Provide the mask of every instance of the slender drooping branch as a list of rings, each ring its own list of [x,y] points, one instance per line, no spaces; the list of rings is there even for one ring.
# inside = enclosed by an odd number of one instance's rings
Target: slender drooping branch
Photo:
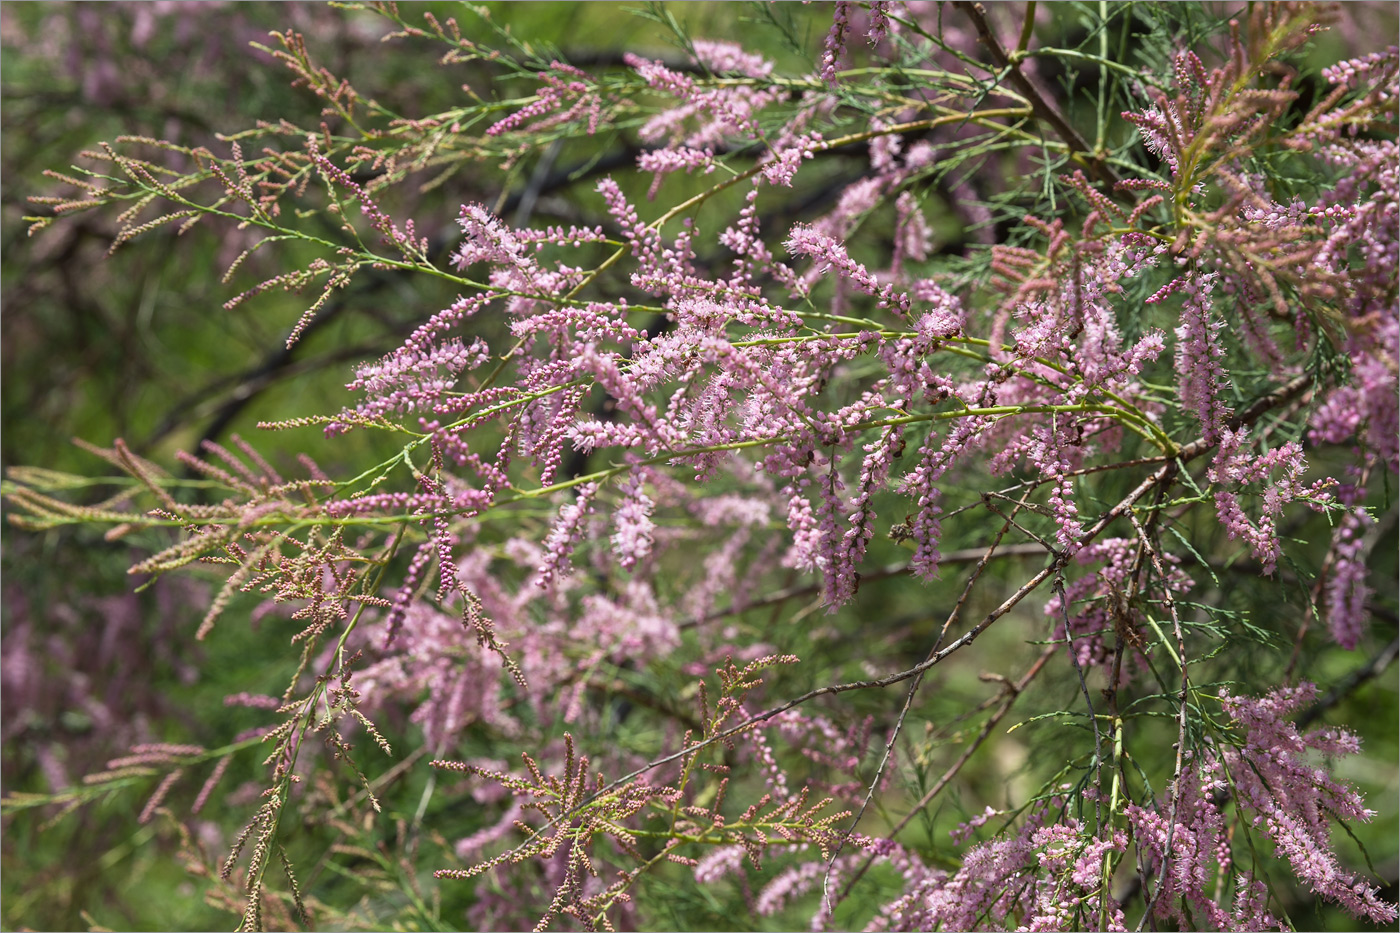
[[[643,774],[748,731],[755,726],[818,698],[852,691],[883,688],[917,677],[973,641],[992,624],[1003,617],[1047,580],[1063,570],[1073,558],[1069,552],[1060,552],[1041,570],[1009,596],[981,621],[944,648],[933,653],[917,666],[880,678],[827,685],[745,718],[736,724],[707,738],[655,759],[615,779],[560,813],[536,833],[542,835]],[[1218,445],[1219,440],[1202,436],[1181,447],[1175,459],[1160,466],[1085,530],[1078,541],[1080,549],[1095,540],[1113,523],[1126,515],[1143,496],[1173,478],[1182,465],[1204,454]],[[1311,384],[1311,375],[1303,374],[1255,401],[1231,419],[1230,424],[1235,428],[1251,423],[1273,408],[1286,402]]]

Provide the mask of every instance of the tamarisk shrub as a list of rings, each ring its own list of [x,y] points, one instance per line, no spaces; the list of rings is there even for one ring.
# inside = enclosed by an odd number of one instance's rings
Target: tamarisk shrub
[[[1289,929],[1343,913],[1379,925],[1397,918],[1356,832],[1375,815],[1340,768],[1362,749],[1352,730],[1311,724],[1394,657],[1394,575],[1367,570],[1395,515],[1387,491],[1397,468],[1397,48],[1316,66],[1317,48],[1350,11],[1310,4],[997,6],[874,1],[747,10],[777,38],[767,52],[692,36],[669,7],[645,9],[680,52],[633,51],[583,66],[469,8],[461,22],[376,3],[400,50],[495,70],[501,85],[463,88],[460,107],[435,115],[397,114],[316,62],[314,38],[279,33],[275,57],[325,105],[319,127],[265,122],[214,149],[130,137],[89,153],[35,230],[82,211],[121,208],[119,243],[173,225],[239,229],[255,251],[287,262],[229,298],[228,314],[277,289],[308,296],[285,341],[294,346],[336,294],[373,274],[449,282],[457,300],[420,312],[382,355],[347,370],[343,408],[259,425],[278,434],[177,454],[193,484],[117,439],[98,453],[131,478],[101,502],[65,493],[31,470],[6,484],[11,520],[33,529],[88,522],[157,546],[131,569],[144,578],[206,563],[226,570],[192,633],[216,658],[221,632],[250,610],[293,655],[292,675],[227,699],[264,713],[263,725],[218,746],[141,745],[88,783],[147,782],[141,820],[160,814],[181,832],[183,858],[247,929],[319,922],[517,929],[811,924],[812,929]],[[477,198],[451,204],[451,241],[393,210],[397,189],[439,190],[465,165],[524,191],[513,214]],[[198,812],[237,758],[261,762],[262,784],[231,794],[245,820],[214,855],[172,797],[188,786]],[[338,451],[363,435],[383,459],[346,465]],[[561,152],[579,163],[551,182]],[[335,842],[308,850],[322,824]],[[814,43],[802,27],[829,15]]]

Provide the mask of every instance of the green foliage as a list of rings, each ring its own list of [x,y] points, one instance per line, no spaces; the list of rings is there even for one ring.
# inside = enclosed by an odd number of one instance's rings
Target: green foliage
[[[622,51],[682,62],[698,37],[734,39],[771,60],[783,98],[756,123],[774,139],[814,93],[831,10],[801,4],[425,4],[246,4],[160,16],[141,6],[4,5],[4,92],[4,491],[15,528],[4,528],[5,688],[24,700],[4,722],[4,926],[210,929],[238,916],[245,927],[459,929],[489,901],[562,925],[592,856],[625,863],[582,903],[603,923],[635,895],[628,921],[652,929],[788,929],[808,922],[821,903],[821,883],[769,917],[751,912],[753,894],[803,858],[774,849],[750,872],[699,885],[686,860],[715,848],[789,837],[835,857],[849,811],[806,798],[704,823],[725,801],[757,802],[773,778],[735,752],[736,722],[797,697],[842,728],[875,730],[851,771],[860,786],[882,773],[884,736],[900,716],[889,790],[871,798],[860,832],[894,838],[932,867],[959,868],[949,831],[996,809],[973,840],[990,839],[1042,805],[1087,822],[1113,730],[1123,799],[1152,799],[1173,772],[1173,744],[1227,741],[1216,690],[1251,691],[1301,676],[1337,690],[1317,711],[1361,733],[1367,749],[1341,772],[1381,813],[1349,831],[1394,892],[1397,732],[1394,643],[1365,659],[1322,640],[1315,588],[1331,551],[1329,513],[1291,519],[1285,560],[1269,579],[1219,523],[1201,470],[1137,513],[1201,586],[1189,598],[1143,597],[1139,630],[1106,633],[1142,642],[1145,686],[1114,715],[1085,713],[1113,691],[1069,664],[1044,598],[1015,595],[1052,558],[1056,521],[1034,474],[1018,467],[994,493],[981,475],[950,475],[943,484],[945,579],[926,588],[880,584],[904,576],[912,545],[899,522],[910,500],[886,489],[871,500],[881,518],[852,607],[826,616],[820,585],[778,564],[757,536],[731,552],[769,594],[689,622],[672,652],[638,665],[569,644],[590,747],[518,685],[474,594],[453,603],[422,576],[416,596],[459,617],[467,633],[457,662],[484,644],[519,734],[482,719],[433,749],[410,702],[367,719],[356,704],[367,627],[433,533],[404,510],[343,518],[298,508],[362,493],[422,491],[438,473],[422,422],[339,416],[354,366],[390,354],[432,312],[485,285],[450,263],[459,205],[483,203],[510,224],[594,222],[597,178],[611,172],[632,204],[647,205],[650,176],[634,171],[639,127],[669,103],[622,63]],[[956,126],[959,140],[903,182],[941,245],[926,267],[988,307],[1000,301],[984,239],[1042,251],[1045,228],[1020,224],[1027,212],[1078,230],[1092,206],[1067,173],[1171,180],[1122,115],[1168,81],[1175,53],[1219,38],[1231,12],[1212,4],[1055,4],[1020,51],[1086,144],[1077,148],[1021,108],[989,103],[1010,68],[969,77],[912,68],[926,42],[956,53],[933,17],[903,19],[893,66],[857,59],[832,97],[825,151],[763,219],[768,236],[831,209],[838,193],[867,173],[871,124],[948,93],[978,109],[933,108],[918,132]],[[541,500],[632,469],[585,453],[562,480],[517,464],[507,494],[475,520],[465,550],[488,561],[504,593],[531,583],[511,548],[546,538],[559,510]],[[646,216],[674,238],[683,220],[716,232],[738,215],[762,145],[722,151],[715,175],[673,173]],[[486,128],[535,102],[555,60],[587,65],[608,108],[596,137],[578,121],[491,136]],[[1173,457],[1197,430],[1164,359],[1144,383],[1161,420],[1126,402],[1114,410],[1126,457]],[[978,663],[930,666],[905,721],[894,691],[832,689],[920,665],[950,618],[989,619],[1008,598],[1018,605],[978,639]],[[673,606],[732,530],[661,509],[656,526],[687,541],[656,572],[658,602]],[[306,131],[395,220],[412,217],[427,244],[394,251],[363,223],[351,188],[300,152]],[[1294,925],[1342,928],[1344,914],[1309,895],[1252,837],[1254,867]],[[464,857],[457,843],[492,827],[501,811],[483,776],[539,807],[532,836]],[[174,456],[258,435],[256,448],[289,482],[230,477]],[[904,884],[893,867],[876,861],[835,909],[834,928],[862,927]],[[877,269],[898,223],[893,193],[850,219],[850,256]],[[1176,326],[1177,303],[1144,304],[1163,283],[1143,276],[1118,297],[1124,339]],[[901,325],[823,309],[850,285],[818,284],[803,300],[810,341],[827,325],[898,338]],[[1258,156],[1276,199],[1315,195],[1335,183],[1292,152]],[[613,227],[608,240],[572,254],[600,296],[634,294]],[[1394,504],[1373,495],[1386,523],[1371,556],[1375,614],[1394,620]],[[1071,485],[1084,514],[1105,514],[1139,482],[1138,474],[1078,475]],[[1239,411],[1276,386],[1274,375],[1232,344],[1230,402]],[[882,367],[858,355],[818,394],[833,406],[855,403]],[[949,341],[941,374],[968,378],[994,365],[992,341]],[[350,609],[326,628],[291,613],[317,599],[326,567],[350,568],[331,600]],[[796,788],[829,776],[807,747],[776,744],[773,764]],[[1317,397],[1258,422],[1272,444],[1301,439]],[[967,415],[952,404],[909,421],[905,470],[928,433]],[[278,181],[271,165],[297,177],[278,210],[238,192],[243,179]],[[617,763],[666,757],[679,763],[654,786],[620,778]],[[1320,95],[1318,69],[1340,58],[1343,38],[1318,42],[1297,72]],[[1324,381],[1346,378],[1344,356],[1325,339],[1306,366]],[[472,322],[497,353],[512,340],[504,313]],[[1166,203],[1148,218],[1165,242],[1186,223]],[[1192,720],[1174,713],[1188,637]],[[633,578],[594,562],[588,584],[604,592]],[[997,562],[977,563],[997,527],[1011,537]],[[633,313],[660,333],[665,310],[634,302]],[[1341,474],[1348,456],[1322,452],[1316,475]],[[1060,562],[1051,576],[1060,587],[1092,572]],[[536,865],[566,852],[565,885]],[[995,417],[1072,414],[1008,404]],[[711,493],[743,493],[745,479],[719,475]],[[258,283],[310,269],[292,292]],[[303,453],[333,480],[304,485]],[[289,563],[271,571],[244,534]],[[265,695],[260,709],[226,703],[245,690]],[[112,211],[79,203],[97,182]],[[306,589],[278,588],[299,559]],[[124,762],[132,747],[160,743],[151,760]],[[769,662],[715,652],[758,645]],[[494,450],[508,428],[485,427],[483,450]],[[122,134],[169,138],[98,148]],[[1301,104],[1277,123],[1280,135],[1303,120]],[[1021,13],[993,15],[1013,40]],[[1064,608],[1066,615],[1113,598],[1095,594]],[[332,422],[357,428],[331,440],[320,434]],[[967,185],[984,211],[969,223]],[[487,869],[517,866],[509,885]],[[149,570],[134,593],[126,569]]]

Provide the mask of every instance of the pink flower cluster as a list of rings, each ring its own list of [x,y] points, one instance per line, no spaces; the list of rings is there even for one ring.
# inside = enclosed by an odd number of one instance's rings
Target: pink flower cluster
[[[321,301],[362,265],[427,271],[467,293],[419,322],[395,351],[357,366],[340,415],[282,425],[393,432],[395,454],[346,485],[322,475],[294,484],[213,444],[186,464],[231,493],[224,504],[187,504],[141,463],[110,453],[160,504],[155,516],[189,534],[135,569],[158,573],[199,559],[236,564],[208,622],[240,591],[260,590],[305,626],[293,637],[320,666],[306,716],[349,717],[386,745],[366,716],[403,709],[436,757],[485,737],[529,747],[518,765],[503,754],[433,762],[485,811],[455,846],[475,867],[444,869],[454,879],[534,861],[533,872],[483,885],[473,922],[512,923],[537,902],[541,928],[567,915],[589,928],[628,921],[634,881],[669,860],[706,885],[735,884],[756,916],[774,916],[820,891],[813,928],[835,925],[838,892],[876,861],[898,872],[871,929],[1123,929],[1139,907],[1151,924],[1240,930],[1281,927],[1278,905],[1240,855],[1265,839],[1315,895],[1378,923],[1397,918],[1374,885],[1343,866],[1332,829],[1371,818],[1359,793],[1329,770],[1359,745],[1345,730],[1300,731],[1289,719],[1316,696],[1309,684],[1251,699],[1220,692],[1227,725],[1201,708],[1234,612],[1205,577],[1285,568],[1290,523],[1311,508],[1337,520],[1315,589],[1335,642],[1352,650],[1370,634],[1371,478],[1400,470],[1396,49],[1324,71],[1334,86],[1309,113],[1270,55],[1304,43],[1322,15],[1301,6],[1260,6],[1211,70],[1191,51],[1174,56],[1158,90],[1124,89],[1147,160],[1124,144],[1089,146],[1054,110],[1036,68],[1034,15],[1009,54],[982,6],[838,2],[811,75],[775,78],[775,64],[732,43],[694,41],[688,65],[631,55],[608,77],[552,61],[535,92],[477,141],[512,165],[575,126],[631,133],[639,180],[604,175],[526,230],[479,203],[462,204],[446,264],[377,204],[375,191],[309,141],[298,157],[340,210],[343,195],[398,260],[350,248],[257,288],[329,279]],[[1075,707],[1052,704],[1058,726],[1079,726],[1088,743],[1024,806],[987,807],[954,834],[979,839],[945,870],[894,829],[886,840],[856,832],[871,800],[887,805],[943,751],[904,732],[928,671],[1037,600],[1052,621],[1024,639],[1050,643],[1021,683],[1000,675],[978,748],[1044,665],[1069,663]],[[917,620],[880,630],[868,589],[881,579],[951,582],[917,603]],[[830,697],[906,683],[906,707],[844,722]],[[669,210],[647,206],[682,171],[719,180]],[[788,641],[841,656],[814,675],[789,671]],[[1321,180],[1300,191],[1264,170],[1280,152]],[[1151,752],[1161,721],[1179,734],[1171,781]],[[262,210],[242,174],[219,167],[215,179],[252,211]],[[115,765],[182,764],[178,747],[151,747]],[[303,701],[248,694],[229,701],[283,715]],[[282,781],[301,747],[287,739],[269,761]],[[45,520],[70,513],[34,492],[21,502]],[[590,758],[557,733],[564,723],[602,747]],[[1029,554],[1038,564],[1017,581],[997,574]],[[995,578],[1006,594],[971,601],[973,586]],[[165,777],[143,815],[151,816],[177,778]],[[1024,205],[1032,172],[1048,196]],[[1342,486],[1317,467],[1345,461]]]
[[[1377,889],[1341,868],[1333,849],[1330,822],[1367,821],[1372,815],[1354,789],[1335,780],[1307,760],[1318,752],[1334,758],[1358,752],[1356,738],[1343,730],[1319,729],[1303,734],[1286,718],[1317,696],[1311,683],[1279,689],[1259,699],[1236,697],[1221,690],[1221,704],[1241,734],[1242,743],[1218,742],[1208,744],[1190,760],[1190,767],[1175,787],[1173,803],[1149,809],[1134,806],[1128,809],[1138,837],[1151,854],[1163,887],[1153,897],[1159,917],[1185,921],[1184,905],[1207,915],[1217,929],[1261,929],[1277,926],[1278,921],[1258,911],[1263,907],[1248,876],[1239,881],[1239,899],[1234,914],[1226,913],[1209,893],[1213,872],[1229,870],[1233,850],[1225,829],[1224,805],[1231,800],[1250,827],[1261,829],[1273,842],[1275,849],[1318,896],[1338,903],[1353,914],[1382,924],[1396,921],[1396,907],[1379,899]],[[1167,810],[1177,815],[1174,828],[1162,818]],[[1172,843],[1169,855],[1165,846],[1169,835]]]

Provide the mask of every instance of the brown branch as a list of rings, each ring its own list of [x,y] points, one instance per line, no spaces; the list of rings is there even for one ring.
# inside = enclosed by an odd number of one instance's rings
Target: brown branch
[[[1085,156],[1088,169],[1096,180],[1111,187],[1117,183],[1118,177],[1108,165],[1044,97],[1019,69],[1019,58],[1013,62],[988,24],[984,4],[961,0],[953,4],[970,18],[979,35],[979,40],[987,49],[994,63],[1006,76],[1019,93],[1029,102],[1036,117],[1048,124],[1071,150],[1071,155],[1077,152]]]
[[[1024,690],[1040,672],[1059,646],[1050,645],[1045,647],[1039,657],[1017,682],[1004,682],[1005,696],[1001,705],[984,724],[978,735],[959,758],[920,799],[903,819],[888,832],[887,838],[893,838],[909,824],[917,813],[925,808],[957,774],[976,750],[989,736],[992,731],[1010,710]]]
[[[817,595],[821,590],[821,584],[805,584],[785,588],[766,595],[754,601],[741,603],[719,610],[714,611],[700,618],[681,622],[678,626],[682,631],[756,609],[765,608],[798,598]],[[987,553],[981,548],[968,548],[941,555],[940,565],[977,562],[984,559]],[[871,571],[861,573],[861,582],[867,582],[902,575],[909,571],[909,562],[890,564]],[[1037,544],[1013,545],[998,550],[997,556],[1006,557],[1033,556],[1045,553],[1045,549]]]
[[[564,821],[572,818],[593,803],[647,772],[694,754],[703,749],[741,734],[788,711],[820,697],[858,690],[883,688],[917,677],[974,640],[993,623],[1004,616],[1049,578],[1064,568],[1072,559],[1072,552],[1059,552],[1051,562],[995,608],[980,622],[942,649],[932,653],[925,661],[909,669],[874,679],[827,685],[750,716],[731,727],[658,758],[611,781],[572,807],[566,808],[535,833],[546,833]],[[1183,465],[1216,447],[1220,442],[1203,436],[1179,448],[1174,459],[1165,463],[1102,515],[1082,533],[1077,543],[1080,548],[1092,542],[1114,522],[1128,513],[1139,499],[1161,484],[1170,482]],[[1228,421],[1232,430],[1249,423],[1308,388],[1313,378],[1304,373],[1257,400]]]
[[[903,819],[886,834],[886,838],[893,840],[957,775],[1009,711],[1029,683],[1043,668],[1058,646],[1051,645],[1044,648],[1040,656],[1021,678],[1014,683],[1003,680],[1003,699],[999,708],[987,719],[978,735],[967,747],[959,757],[909,811]],[[874,862],[875,857],[872,853],[846,883],[838,898],[838,902],[845,899]]]
[[[1142,930],[1164,890],[1171,871],[1171,861],[1173,854],[1173,840],[1177,827],[1178,808],[1181,797],[1181,777],[1186,764],[1186,754],[1190,684],[1184,636],[1165,564],[1152,537],[1134,514],[1131,519],[1142,546],[1147,550],[1162,586],[1162,598],[1170,614],[1177,646],[1178,661],[1180,668],[1180,689],[1178,699],[1178,739],[1176,745],[1176,757],[1171,787],[1171,800],[1168,819],[1168,830],[1163,849],[1163,862],[1160,869],[1161,880],[1156,888],[1144,897],[1144,912],[1136,930]],[[1146,892],[1146,877],[1140,874],[1144,888]]]
[[[896,723],[886,742],[883,755],[860,808],[842,837],[828,858],[822,884],[823,898],[829,911],[834,909],[829,896],[829,882],[835,862],[846,842],[852,836],[873,799],[916,696],[923,682],[923,672],[912,679]],[[1021,528],[1013,519],[1030,493],[1029,488],[1023,495],[1010,516],[1003,516],[1006,520],[966,581],[961,595],[950,612],[929,652],[930,657],[937,652],[954,621],[961,617],[963,608],[974,587],[1006,534],[1013,527]],[[991,510],[996,511],[988,497],[984,496],[983,500]]]

